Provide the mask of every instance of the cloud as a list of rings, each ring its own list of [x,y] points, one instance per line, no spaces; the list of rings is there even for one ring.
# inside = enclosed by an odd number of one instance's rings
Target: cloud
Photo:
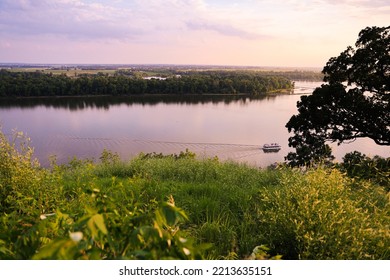
[[[224,9],[208,5],[204,0],[171,0],[159,1],[155,0],[145,1],[138,0],[130,1],[113,1],[61,0],[1,0],[0,5],[0,35],[15,37],[50,36],[63,37],[74,40],[112,40],[151,41],[165,37],[166,41],[173,34],[187,36],[186,32],[197,31],[213,31],[224,36],[231,36],[249,40],[265,38],[255,32],[248,30],[240,24],[241,18],[235,21],[233,19],[234,9],[230,8]]]
[[[322,6],[327,10],[331,9],[338,10],[340,14],[344,15],[352,20],[357,19],[361,22],[365,22],[365,26],[379,25],[388,26],[388,16],[390,13],[390,0],[320,0]]]
[[[214,23],[205,21],[188,21],[187,23],[186,21],[186,26],[191,30],[204,30],[213,31],[225,36],[229,36],[238,37],[242,39],[247,39],[251,40],[258,39],[262,39],[269,38],[269,36],[257,34],[255,33],[246,31],[242,29],[237,28],[231,25],[225,24]]]
[[[389,7],[390,5],[390,4],[388,0],[321,0],[321,2],[334,5],[344,5],[348,6],[359,7],[374,8]]]
[[[17,37],[48,35],[63,36],[75,39],[112,39],[131,38],[142,33],[142,29],[131,25],[130,19],[132,15],[131,10],[124,10],[101,4],[95,3],[88,3],[76,0],[56,0],[52,1],[44,0],[40,1],[36,0],[5,0],[1,2],[0,11],[0,34]]]
[[[390,0],[195,0],[0,0],[0,60],[9,61],[103,61],[107,62],[114,61],[162,62],[221,63],[245,64],[264,63],[273,64],[272,59],[283,61],[278,64],[285,64],[288,60],[301,61],[317,56],[316,61],[323,61],[347,45],[353,43],[359,30],[369,25],[383,26],[388,23]]]

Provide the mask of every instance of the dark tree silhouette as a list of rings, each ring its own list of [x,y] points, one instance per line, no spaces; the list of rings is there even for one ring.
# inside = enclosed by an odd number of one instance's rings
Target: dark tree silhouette
[[[287,155],[286,160],[293,166],[307,165],[320,160],[328,160],[333,159],[330,147],[325,143],[328,141],[342,143],[365,137],[371,138],[377,145],[390,145],[390,26],[386,27],[367,27],[361,31],[354,48],[350,46],[337,57],[330,58],[323,70],[325,84],[318,88],[309,96],[302,96],[297,105],[299,114],[292,116],[286,126],[289,132],[293,132],[295,136],[289,137],[289,146],[294,147],[296,151]]]

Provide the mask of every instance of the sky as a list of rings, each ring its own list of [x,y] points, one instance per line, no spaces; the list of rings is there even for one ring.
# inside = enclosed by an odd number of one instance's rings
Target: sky
[[[323,67],[330,58],[338,55],[350,45],[355,45],[360,30],[368,26],[390,26],[390,0],[224,0],[44,0],[0,0],[0,63],[107,64],[180,64],[258,66],[301,67]]]

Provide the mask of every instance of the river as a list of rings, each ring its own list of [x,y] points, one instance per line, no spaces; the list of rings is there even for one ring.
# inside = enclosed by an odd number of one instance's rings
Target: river
[[[35,150],[35,155],[43,166],[47,166],[51,155],[56,155],[58,163],[64,163],[73,157],[98,159],[104,148],[118,153],[125,161],[141,153],[178,153],[187,149],[197,154],[199,158],[216,156],[222,160],[233,160],[263,167],[273,163],[283,161],[287,153],[293,150],[287,146],[289,134],[285,126],[291,116],[297,112],[296,103],[302,94],[308,94],[321,83],[305,82],[296,82],[294,94],[270,96],[255,99],[243,97],[203,96],[172,96],[61,98],[42,99],[0,100],[0,123],[3,133],[10,135],[13,129],[24,132],[31,140],[31,145]],[[390,148],[378,146],[371,139],[360,139],[352,143],[332,146],[336,159],[340,160],[345,153],[358,150],[368,155],[390,156]],[[278,142],[283,147],[278,153],[265,153],[260,149],[263,144]]]

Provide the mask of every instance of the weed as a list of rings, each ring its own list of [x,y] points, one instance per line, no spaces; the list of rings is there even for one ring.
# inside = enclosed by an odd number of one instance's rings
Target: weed
[[[33,151],[20,133],[10,140],[0,132],[0,259],[241,259],[264,259],[273,258],[296,259],[390,259],[390,253],[390,199],[388,191],[374,182],[355,176],[351,178],[336,169],[325,167],[309,168],[304,172],[286,167],[262,170],[233,162],[220,162],[216,159],[197,159],[193,153],[186,151],[178,155],[142,154],[128,162],[122,162],[117,154],[104,150],[99,164],[88,160],[73,159],[66,165],[57,165],[53,159],[51,168],[43,169],[33,158]]]

